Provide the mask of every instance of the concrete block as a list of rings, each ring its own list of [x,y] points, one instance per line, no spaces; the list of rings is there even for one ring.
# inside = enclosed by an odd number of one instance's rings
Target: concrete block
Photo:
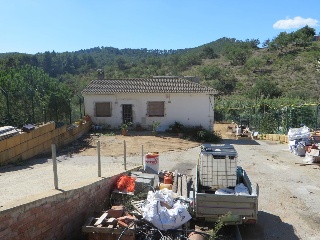
[[[36,147],[39,143],[40,138],[41,140],[41,136],[34,138],[29,141],[28,142],[28,148],[30,149]]]
[[[66,132],[67,130],[67,126],[65,125],[61,126],[63,127],[58,128],[59,134],[60,135]]]
[[[41,154],[44,150],[44,145],[45,144],[41,143],[39,145],[34,148],[34,154],[36,155]]]
[[[3,164],[8,161],[9,158],[8,155],[9,152],[6,150],[1,152],[0,153],[0,165]]]
[[[51,130],[50,133],[51,134],[51,138],[57,137],[58,135],[58,131],[56,130]]]
[[[48,127],[48,131],[52,131],[55,130],[55,122],[49,122],[48,124],[47,122]]]
[[[8,153],[8,157],[9,159],[13,158],[17,155],[18,155],[20,154],[16,154],[15,149],[16,148],[11,148],[7,149]]]
[[[15,136],[14,136],[5,140],[7,141],[6,146],[7,149],[12,148],[20,144],[21,138],[20,134]]]
[[[52,131],[48,132],[47,132],[43,135],[41,135],[41,139],[40,143],[43,142],[47,142],[45,141],[51,140],[52,136]]]
[[[32,148],[30,149],[25,152],[21,154],[22,160],[25,160],[30,158],[34,156],[35,154],[34,153],[34,149]]]
[[[32,138],[34,138],[39,137],[41,132],[41,128],[37,127],[33,130],[29,132],[32,134]]]
[[[24,132],[20,134],[21,142],[25,142],[31,140],[33,138],[33,134],[31,132],[27,133],[28,132]]]
[[[41,136],[45,134],[49,131],[48,128],[49,130],[48,125],[44,124],[46,125],[43,125],[39,126],[40,133],[40,137]]]
[[[29,143],[28,145],[29,142],[30,141],[21,143],[19,146],[21,149],[21,153],[27,151],[29,147]]]
[[[1,142],[0,140],[0,152],[5,151],[7,148],[7,141],[6,140],[2,140]]]
[[[19,145],[14,147],[15,155],[19,155],[23,152],[27,150],[26,149],[22,150],[21,146],[22,144]]]
[[[51,145],[52,143],[50,139],[49,141],[47,141],[43,143],[43,147],[44,151],[51,150]]]

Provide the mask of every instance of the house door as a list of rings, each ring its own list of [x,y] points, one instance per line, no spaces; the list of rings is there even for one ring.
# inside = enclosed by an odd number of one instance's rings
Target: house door
[[[132,111],[132,105],[130,104],[123,104],[122,107],[122,122],[125,123],[129,122],[133,122]]]

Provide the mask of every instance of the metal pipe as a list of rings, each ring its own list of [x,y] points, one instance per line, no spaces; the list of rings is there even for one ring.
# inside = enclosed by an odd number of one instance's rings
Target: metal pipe
[[[58,180],[57,167],[56,152],[56,148],[55,144],[51,144],[52,154],[53,167],[54,177],[54,183],[55,189],[59,189],[58,186]]]
[[[126,142],[124,139],[124,170],[127,170],[126,165]]]
[[[144,163],[144,153],[143,144],[142,146],[142,150],[141,155],[142,153],[141,157],[142,155],[142,166]]]
[[[316,131],[318,128],[318,115],[319,109],[319,105],[316,105]]]
[[[101,165],[100,150],[100,141],[97,141],[97,147],[98,161],[98,177],[101,177]]]

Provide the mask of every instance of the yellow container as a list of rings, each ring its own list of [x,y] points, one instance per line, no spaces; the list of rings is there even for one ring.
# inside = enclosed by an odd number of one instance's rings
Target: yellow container
[[[160,183],[160,188],[159,186],[160,190],[161,190],[165,188],[170,189],[168,190],[172,190],[172,184],[168,184]]]

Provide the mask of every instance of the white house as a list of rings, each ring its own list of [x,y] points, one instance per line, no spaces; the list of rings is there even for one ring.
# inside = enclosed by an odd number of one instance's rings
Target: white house
[[[126,122],[132,122],[134,126],[138,124],[144,127],[150,128],[155,121],[160,123],[158,130],[163,131],[176,122],[178,122],[186,126],[198,126],[200,125],[209,130],[213,128],[214,116],[214,97],[216,90],[212,88],[204,86],[196,82],[187,80],[187,77],[156,77],[147,79],[124,79],[94,80],[89,83],[82,92],[84,99],[85,114],[89,115],[94,123],[108,126],[112,128],[118,128],[121,123]]]

